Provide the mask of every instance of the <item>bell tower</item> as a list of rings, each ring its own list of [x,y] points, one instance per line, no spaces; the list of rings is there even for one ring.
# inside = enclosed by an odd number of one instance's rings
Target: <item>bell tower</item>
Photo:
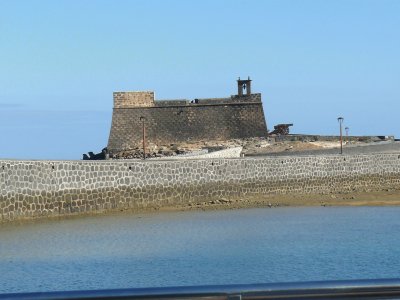
[[[237,81],[238,87],[238,96],[245,96],[243,95],[250,96],[251,94],[251,81],[252,81],[249,76],[248,79],[240,79],[240,76]]]

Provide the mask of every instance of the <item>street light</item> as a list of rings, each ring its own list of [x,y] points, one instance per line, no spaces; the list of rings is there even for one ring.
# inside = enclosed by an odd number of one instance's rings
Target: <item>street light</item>
[[[146,140],[145,123],[146,118],[142,116],[141,115],[140,119],[142,122],[142,131],[143,147],[143,158],[145,161],[146,157],[146,149],[145,151]]]
[[[343,150],[342,137],[342,125],[344,118],[342,117],[338,117],[337,119],[339,123],[340,127],[340,154],[343,154]]]
[[[346,139],[348,144],[349,142],[349,134],[348,136],[349,131],[349,127],[345,127],[346,135]]]

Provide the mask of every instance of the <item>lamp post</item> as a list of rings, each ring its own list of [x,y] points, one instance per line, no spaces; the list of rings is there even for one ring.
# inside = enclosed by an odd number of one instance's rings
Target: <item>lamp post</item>
[[[339,123],[340,129],[340,154],[343,154],[343,150],[342,135],[342,125],[344,118],[342,117],[338,117],[337,119]]]
[[[145,122],[146,118],[142,116],[141,115],[140,119],[142,122],[142,132],[143,148],[143,158],[145,161],[146,157],[146,151],[145,147],[146,143],[146,139]]]

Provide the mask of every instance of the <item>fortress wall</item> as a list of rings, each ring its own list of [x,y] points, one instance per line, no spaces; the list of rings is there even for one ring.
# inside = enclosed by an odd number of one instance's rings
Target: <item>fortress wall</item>
[[[204,98],[196,99],[198,102],[198,104],[223,104],[236,103],[261,102],[261,93],[256,93],[254,94],[241,96],[235,95],[230,96],[232,97],[220,98]],[[172,100],[159,100],[155,101],[155,106],[166,106],[187,105],[191,105],[195,104],[190,102],[195,100],[179,99],[174,99]]]
[[[113,92],[114,106],[116,108],[141,107],[153,107],[154,105],[154,92],[149,91],[143,92],[145,91],[142,91],[138,92]]]
[[[261,95],[260,93],[257,93],[253,94],[244,96],[240,96],[236,95],[231,96],[230,101],[233,102],[261,102]]]
[[[236,103],[216,104],[208,105],[196,104],[181,106],[170,106],[146,108],[125,108],[127,109],[114,108],[113,113],[111,130],[108,145],[108,149],[111,154],[121,150],[141,147],[142,141],[142,122],[139,117],[145,117],[146,136],[147,142],[160,145],[186,141],[211,140],[209,139],[222,140],[260,136],[264,136],[267,134],[263,108],[261,102],[251,102],[247,103]]]
[[[202,99],[198,99],[198,103],[201,104],[219,104],[232,103],[231,98],[200,98]]]
[[[155,101],[155,106],[179,106],[186,105],[191,102],[190,101],[185,99],[176,99],[172,100],[159,100]]]
[[[204,201],[223,198],[244,198],[248,196],[274,194],[308,194],[353,192],[399,188],[400,184],[400,155],[395,154],[347,155],[259,158],[255,159],[216,159],[169,161],[18,161],[0,160],[0,221],[7,221],[29,217],[39,217],[86,213],[112,209],[153,207]]]

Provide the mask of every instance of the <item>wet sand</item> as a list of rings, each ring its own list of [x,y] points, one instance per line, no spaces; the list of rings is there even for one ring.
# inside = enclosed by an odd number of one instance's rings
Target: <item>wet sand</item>
[[[393,189],[389,190],[374,191],[354,193],[330,194],[289,194],[261,195],[251,196],[244,198],[222,198],[198,203],[192,202],[180,205],[152,206],[144,208],[137,207],[131,208],[121,208],[67,215],[45,216],[24,218],[11,221],[0,221],[0,224],[33,222],[44,222],[48,220],[76,218],[97,215],[122,214],[162,213],[181,211],[199,211],[222,210],[257,208],[263,208],[268,207],[272,209],[278,207],[295,207],[336,206],[400,206],[400,189]]]
[[[377,191],[354,193],[332,194],[290,194],[270,195],[247,197],[244,199],[228,199],[224,198],[206,202],[194,203],[190,203],[186,205],[178,205],[158,208],[159,211],[184,210],[204,210],[227,209],[255,208],[260,207],[279,207],[283,206],[287,207],[306,206],[396,206],[400,205],[400,190],[386,190],[384,191]]]

